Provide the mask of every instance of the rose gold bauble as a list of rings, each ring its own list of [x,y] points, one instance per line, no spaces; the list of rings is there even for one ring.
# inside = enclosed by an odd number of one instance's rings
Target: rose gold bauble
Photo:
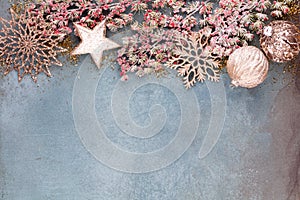
[[[260,39],[260,43],[263,50],[268,58],[276,62],[285,62],[291,60],[296,57],[299,53],[300,49],[300,34],[299,30],[293,23],[286,21],[278,20],[280,21],[272,21],[269,25],[265,27],[262,35]]]
[[[253,46],[245,46],[247,47],[242,47],[234,51],[229,57],[227,64],[227,71],[229,75],[232,80],[232,85],[238,87],[238,86],[247,88],[251,88],[255,87],[260,84],[266,79],[269,67],[268,61],[266,57],[261,50]]]

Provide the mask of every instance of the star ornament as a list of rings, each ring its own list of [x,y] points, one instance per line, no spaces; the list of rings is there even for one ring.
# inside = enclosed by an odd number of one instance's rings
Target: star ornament
[[[97,67],[100,68],[101,66],[103,51],[117,48],[121,47],[120,45],[105,37],[106,33],[106,29],[105,20],[95,26],[93,30],[84,27],[78,24],[74,23],[75,29],[76,29],[78,34],[82,41],[81,42],[74,50],[71,54],[74,55],[86,54],[90,54]]]

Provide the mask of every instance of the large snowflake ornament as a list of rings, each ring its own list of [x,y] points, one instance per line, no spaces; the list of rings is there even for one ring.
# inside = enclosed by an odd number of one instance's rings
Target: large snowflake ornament
[[[5,71],[5,75],[15,69],[18,73],[18,80],[21,81],[25,74],[30,74],[35,83],[37,80],[37,75],[42,72],[51,77],[51,75],[49,68],[52,65],[62,66],[61,62],[58,61],[56,57],[59,52],[66,51],[61,47],[58,44],[64,35],[56,35],[53,31],[48,29],[44,19],[40,16],[34,16],[30,13],[26,12],[18,16],[11,8],[10,12],[12,18],[10,22],[0,17],[0,22],[2,26],[0,33],[0,62],[4,63]]]
[[[185,85],[187,89],[191,88],[197,81],[202,82],[206,79],[213,81],[219,81],[219,63],[216,58],[207,47],[208,45],[208,37],[204,34],[199,34],[193,34],[189,36],[185,36],[179,33],[174,40],[175,44],[174,54],[167,63],[167,65],[169,68],[177,70],[178,74],[182,77]]]

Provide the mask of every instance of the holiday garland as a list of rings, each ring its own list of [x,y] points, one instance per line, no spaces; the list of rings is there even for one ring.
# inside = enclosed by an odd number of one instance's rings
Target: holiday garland
[[[64,50],[57,46],[58,42],[66,44],[67,36],[74,32],[76,26],[86,30],[93,30],[103,23],[102,35],[107,27],[110,31],[115,31],[130,27],[136,34],[127,38],[125,43],[118,51],[117,61],[120,67],[120,74],[123,81],[128,79],[127,73],[135,73],[140,77],[153,72],[159,73],[167,68],[176,70],[183,79],[186,88],[190,88],[198,81],[202,82],[206,79],[214,81],[219,81],[219,71],[223,64],[234,51],[242,47],[250,45],[256,36],[265,36],[272,37],[273,27],[265,25],[271,21],[290,16],[300,16],[299,2],[295,0],[283,0],[271,2],[267,0],[221,0],[216,2],[206,1],[160,0],[126,0],[122,1],[106,0],[43,0],[36,3],[28,2],[21,4],[13,4],[11,11],[12,18],[10,22],[2,18],[0,20],[2,27],[0,31],[0,61],[5,69],[6,74],[13,70],[18,71],[20,82],[25,74],[30,74],[34,81],[39,73],[43,72],[50,76],[49,68],[51,64],[62,65],[56,58],[56,54]],[[291,36],[291,31],[285,30],[289,35],[282,35],[278,44],[287,48],[281,54],[285,56],[292,42],[294,51],[292,59],[300,52],[300,32],[294,27],[295,31]],[[271,44],[263,47],[269,51],[279,50]],[[82,53],[91,53],[86,48]],[[18,10],[19,16],[14,12]],[[77,30],[74,34],[79,36]],[[104,35],[103,40],[108,40]],[[34,42],[29,42],[31,37]],[[103,47],[100,51],[107,50]],[[251,71],[246,73],[251,76]],[[267,35],[270,30],[271,35]]]

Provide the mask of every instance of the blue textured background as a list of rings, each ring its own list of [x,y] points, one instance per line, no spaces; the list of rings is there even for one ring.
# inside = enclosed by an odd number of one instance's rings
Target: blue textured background
[[[260,86],[254,89],[230,89],[229,78],[226,74],[221,76],[226,88],[227,102],[225,125],[218,143],[210,154],[202,160],[198,158],[198,152],[207,129],[208,120],[211,113],[209,95],[205,85],[199,84],[191,90],[197,94],[201,111],[201,128],[190,148],[174,164],[155,172],[140,174],[121,173],[107,167],[93,157],[84,147],[75,129],[72,111],[72,96],[73,86],[79,67],[66,64],[62,68],[52,66],[51,71],[54,77],[50,79],[41,74],[37,85],[27,76],[19,85],[15,72],[0,78],[0,85],[0,199],[9,200],[106,199],[116,200],[125,199],[148,200],[157,199],[169,200],[220,199],[268,199],[283,200],[287,199],[296,200],[300,199],[300,78],[299,73],[295,80],[288,74],[282,74],[282,67],[272,64],[268,79]],[[131,140],[121,135],[113,124],[109,126],[109,138],[124,148],[131,151],[150,151],[166,144],[176,130],[180,112],[174,95],[157,85],[151,85],[137,91],[129,105],[133,119],[140,125],[146,125],[148,119],[146,107],[153,102],[162,102],[168,111],[170,120],[165,124],[164,133],[155,140],[143,142]],[[98,117],[106,120],[106,124],[113,123],[107,106],[108,100],[105,95],[109,93],[109,84],[119,78],[118,71],[108,68],[99,83],[96,95],[96,109]],[[0,1],[2,14],[8,7],[6,2]]]

